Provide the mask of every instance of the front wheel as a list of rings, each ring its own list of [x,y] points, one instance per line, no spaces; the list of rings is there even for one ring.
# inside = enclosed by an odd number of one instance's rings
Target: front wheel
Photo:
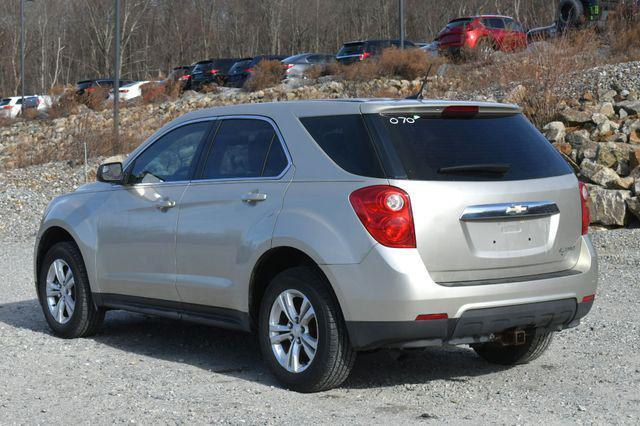
[[[276,378],[287,387],[300,392],[316,392],[330,389],[339,385],[348,377],[355,360],[355,354],[350,345],[347,332],[341,313],[324,277],[312,268],[297,267],[283,271],[273,279],[266,291],[261,304],[258,329],[261,350],[264,358]]]
[[[38,296],[45,318],[53,332],[59,337],[68,338],[85,337],[96,333],[102,324],[104,317],[104,309],[96,307],[93,302],[88,277],[81,254],[76,245],[70,242],[62,242],[53,246],[46,254],[42,262],[38,276]]]
[[[553,332],[541,329],[526,330],[524,345],[504,345],[499,342],[492,342],[472,345],[472,347],[480,357],[491,363],[502,365],[510,365],[525,364],[536,359],[542,355],[550,345],[553,336]]]

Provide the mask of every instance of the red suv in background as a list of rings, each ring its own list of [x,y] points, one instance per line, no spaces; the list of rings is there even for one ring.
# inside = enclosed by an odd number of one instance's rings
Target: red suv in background
[[[480,50],[486,53],[497,50],[504,51],[513,51],[527,46],[527,35],[522,25],[511,17],[492,15],[477,16],[461,18],[450,21],[445,28],[441,31],[436,39],[441,53],[454,56],[460,55],[465,49],[472,50]]]

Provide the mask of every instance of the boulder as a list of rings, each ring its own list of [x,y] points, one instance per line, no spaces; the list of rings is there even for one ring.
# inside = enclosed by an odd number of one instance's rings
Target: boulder
[[[627,202],[632,196],[631,191],[625,190],[616,190],[604,189],[594,185],[587,185],[590,193],[591,202],[590,207],[591,223],[595,223],[608,226],[625,226],[628,220],[629,214],[627,207]]]
[[[613,103],[609,102],[605,102],[600,106],[599,113],[604,115],[605,116],[610,119],[614,118],[616,114],[614,108]]]
[[[630,115],[636,115],[640,114],[640,101],[636,100],[625,100],[627,101],[622,101],[615,104],[615,109],[619,111],[619,110],[623,109]]]
[[[565,138],[566,130],[564,123],[558,121],[554,121],[549,123],[543,127],[543,131],[545,136],[549,141],[553,142],[560,143],[564,142]]]
[[[640,219],[640,197],[636,196],[627,200],[627,205],[629,212],[635,216],[639,221]]]
[[[625,163],[629,165],[631,158],[631,152],[633,151],[633,147],[629,144],[621,143],[608,142],[606,143],[600,143],[599,146],[596,158],[597,163],[610,168],[615,169],[618,167],[619,163]]]
[[[583,145],[591,142],[590,135],[589,131],[583,129],[568,133],[565,137],[565,141],[571,144],[575,148],[581,147]]]
[[[589,112],[577,110],[577,109],[568,108],[568,109],[563,110],[560,114],[562,121],[571,126],[580,125],[591,121],[592,116]]]
[[[580,170],[581,174],[594,183],[609,189],[628,189],[632,186],[634,181],[633,178],[622,178],[613,170],[589,160],[585,160],[581,163]]]

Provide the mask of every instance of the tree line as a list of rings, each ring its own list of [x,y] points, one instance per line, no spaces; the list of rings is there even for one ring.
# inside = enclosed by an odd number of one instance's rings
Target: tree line
[[[368,38],[398,38],[398,0],[121,0],[121,35],[122,59],[119,65],[123,78],[137,79],[162,77],[167,74],[171,67],[213,57],[242,57],[260,54],[291,54],[308,51],[335,53],[343,42]],[[27,93],[47,93],[53,87],[88,78],[112,76],[114,49],[114,0],[35,0],[25,2],[25,89]],[[414,41],[430,41],[450,19],[471,14],[502,14],[514,16],[528,28],[553,22],[556,0],[405,0],[406,37]],[[0,96],[10,96],[18,93],[20,85],[19,14],[20,0],[1,0],[0,5]]]

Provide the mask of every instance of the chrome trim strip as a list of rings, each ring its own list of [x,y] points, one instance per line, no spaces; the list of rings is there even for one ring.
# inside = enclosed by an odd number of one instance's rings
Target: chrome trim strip
[[[528,218],[550,216],[561,213],[558,207],[555,203],[547,201],[539,202],[522,202],[494,204],[471,206],[465,208],[459,220],[462,221],[475,221],[501,219]]]

